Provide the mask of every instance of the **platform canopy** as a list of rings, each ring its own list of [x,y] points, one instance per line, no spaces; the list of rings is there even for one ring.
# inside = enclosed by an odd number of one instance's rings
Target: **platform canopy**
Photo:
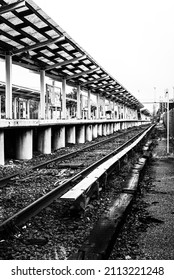
[[[55,22],[38,7],[33,1],[29,0],[24,1],[8,0],[0,0],[0,57],[4,58],[6,54],[11,54],[13,58],[13,63],[37,72],[44,70],[47,76],[55,80],[61,81],[66,78],[67,84],[74,85],[79,85],[83,88],[118,101],[128,106],[141,109],[144,106],[131,94],[114,78],[109,74],[84,50]]]
[[[40,91],[33,89],[29,88],[16,85],[13,84],[12,87],[12,92],[14,97],[16,97],[26,99],[31,99],[35,101],[39,101],[40,95]],[[3,94],[5,93],[5,89],[6,85],[4,82],[0,81],[0,94],[4,95]]]

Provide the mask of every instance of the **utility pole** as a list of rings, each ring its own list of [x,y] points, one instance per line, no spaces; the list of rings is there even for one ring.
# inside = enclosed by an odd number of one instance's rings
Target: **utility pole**
[[[156,87],[154,87],[154,97],[153,110],[153,117],[155,120],[156,110]]]
[[[167,154],[169,154],[169,93],[167,88],[166,90],[167,104]]]

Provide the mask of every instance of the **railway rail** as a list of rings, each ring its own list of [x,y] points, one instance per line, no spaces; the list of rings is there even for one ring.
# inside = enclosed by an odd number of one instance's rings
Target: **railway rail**
[[[135,136],[130,138],[124,145],[122,141],[125,141],[125,135],[120,135],[124,138],[120,142],[118,147],[118,142],[117,140],[116,147],[114,151],[110,152],[106,155],[104,155],[94,163],[87,165],[84,170],[81,170],[82,166],[80,164],[80,171],[69,179],[62,183],[57,186],[55,185],[58,183],[54,183],[54,189],[50,191],[26,207],[15,214],[5,221],[0,225],[0,230],[1,234],[9,232],[15,232],[23,225],[33,216],[39,213],[42,209],[49,208],[48,205],[54,201],[55,205],[56,204],[60,203],[60,197],[62,196],[74,186],[78,184],[79,180],[87,176],[91,171],[95,169],[107,160],[112,159],[117,154],[122,151],[131,144],[137,141],[142,136],[142,140],[149,128],[144,129]],[[76,165],[70,161],[67,161],[67,158],[63,156],[64,163],[63,161],[61,168],[67,166],[74,165],[73,168],[79,167],[79,164]],[[47,166],[52,165],[55,159],[50,161],[46,163],[39,165],[42,166]],[[62,209],[63,209],[64,205],[66,209],[69,209],[70,204],[66,202],[62,202]],[[88,151],[90,147],[85,147]],[[78,151],[76,151],[76,160]],[[111,172],[112,168],[107,171]],[[101,145],[101,142],[96,144]],[[60,162],[58,165],[60,169]],[[112,141],[115,139],[112,137]],[[101,177],[101,178],[103,182],[103,177]],[[42,239],[41,243],[44,242]],[[118,135],[116,139],[118,140]],[[107,141],[102,141],[105,143]],[[36,169],[38,169],[38,165],[37,167]],[[64,213],[64,210],[60,210],[63,211]],[[113,147],[113,141],[112,144]],[[106,151],[106,145],[105,148]],[[108,148],[107,151],[108,153]],[[101,149],[100,152],[101,154]],[[77,163],[77,159],[76,162]]]
[[[106,138],[101,140],[96,139],[94,143],[90,144],[84,144],[84,146],[83,147],[79,149],[75,149],[75,151],[73,147],[69,152],[69,150],[64,152],[63,154],[56,156],[56,152],[54,156],[51,156],[51,159],[47,160],[41,159],[42,162],[38,164],[31,164],[33,165],[28,167],[22,166],[22,172],[21,169],[16,171],[17,172],[12,172],[12,174],[8,175],[3,175],[2,179],[1,177],[0,180],[0,188],[1,188],[7,184],[11,179],[16,177],[19,176],[21,177],[22,176],[24,172],[23,168],[27,170],[25,171],[28,172],[42,168],[47,166],[52,163],[61,161],[71,157],[71,156],[75,156],[81,152],[87,151],[90,149],[95,148],[95,147],[109,142],[122,136],[123,138],[126,134],[130,133],[130,130],[127,130],[120,133],[121,132],[115,132],[117,133],[113,136],[108,136],[103,138]],[[131,131],[135,131],[138,129],[136,128],[132,128]]]

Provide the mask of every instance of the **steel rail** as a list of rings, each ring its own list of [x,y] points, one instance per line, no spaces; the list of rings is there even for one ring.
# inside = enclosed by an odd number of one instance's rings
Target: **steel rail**
[[[149,130],[149,127],[143,130],[116,149],[110,153],[77,174],[62,184],[57,186],[57,187],[50,191],[45,195],[41,197],[32,203],[15,214],[3,222],[0,226],[0,235],[16,231],[16,229],[17,229],[26,222],[32,217],[39,213],[41,210],[45,208],[55,200],[60,197],[70,189],[72,188],[74,183],[79,179],[84,177],[101,164],[122,150],[132,143],[145,132]]]
[[[131,131],[128,131],[121,133],[118,135],[113,136],[109,138],[105,139],[87,146],[70,153],[62,155],[44,162],[31,167],[27,169],[27,171],[31,171],[34,170],[47,166],[47,165],[57,161],[57,162],[68,158],[86,150],[91,149],[96,146],[99,145],[112,141],[112,140],[121,136],[123,136],[129,133]],[[18,176],[22,174],[22,172],[17,172],[13,174],[12,174],[1,179],[0,180],[0,187],[2,187],[6,185],[10,180],[11,179]]]

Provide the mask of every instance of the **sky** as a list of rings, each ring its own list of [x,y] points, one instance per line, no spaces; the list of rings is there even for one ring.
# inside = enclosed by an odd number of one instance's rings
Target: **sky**
[[[39,0],[33,0],[45,12],[63,29],[90,55],[97,61],[97,63],[119,82],[132,94],[141,102],[145,102],[144,106],[149,109],[152,109],[147,102],[154,102],[154,94],[157,102],[163,96],[166,89],[168,89],[170,98],[174,96],[174,0],[51,0],[47,1]]]

